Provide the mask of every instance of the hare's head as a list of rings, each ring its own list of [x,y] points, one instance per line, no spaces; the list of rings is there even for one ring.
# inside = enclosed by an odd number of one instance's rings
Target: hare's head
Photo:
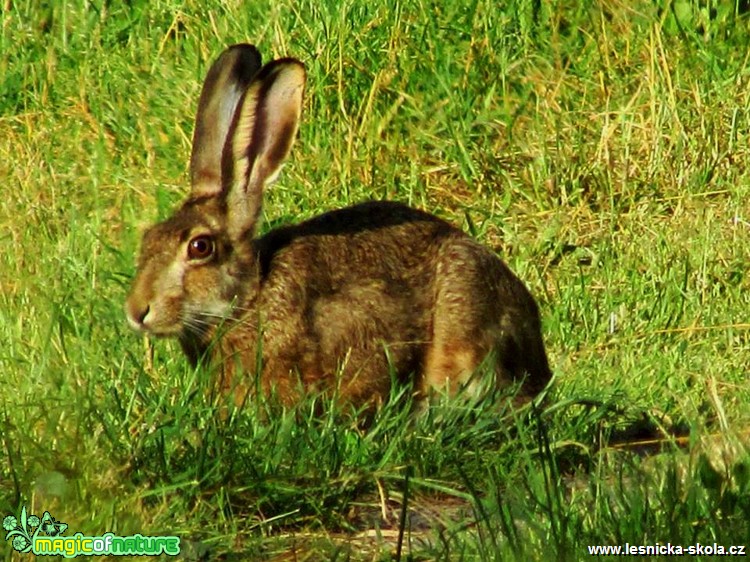
[[[263,189],[276,176],[289,152],[297,132],[306,74],[303,64],[293,59],[275,60],[261,67],[260,55],[251,45],[236,45],[227,49],[211,67],[204,83],[196,118],[190,167],[192,188],[189,198],[173,216],[147,230],[144,236],[136,276],[125,306],[128,321],[134,329],[159,335],[201,339],[231,314],[233,306],[252,288],[255,268],[252,246],[261,208]]]

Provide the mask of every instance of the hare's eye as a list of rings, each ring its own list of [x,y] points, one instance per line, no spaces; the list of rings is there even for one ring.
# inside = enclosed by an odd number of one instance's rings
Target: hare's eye
[[[190,240],[187,251],[189,260],[203,260],[212,256],[215,250],[215,244],[213,238],[207,235],[200,235]]]

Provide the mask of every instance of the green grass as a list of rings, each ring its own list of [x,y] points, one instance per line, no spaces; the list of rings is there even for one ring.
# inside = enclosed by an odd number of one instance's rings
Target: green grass
[[[367,2],[72,2],[5,2],[0,22],[0,313],[0,515],[49,511],[76,533],[179,534],[185,560],[580,560],[589,558],[585,545],[714,544],[750,546],[750,458],[747,453],[750,412],[750,59],[750,22],[745,1],[555,2]],[[253,41],[266,57],[295,56],[306,62],[309,75],[303,122],[292,158],[266,197],[266,229],[369,198],[388,198],[413,204],[451,220],[497,250],[539,298],[546,341],[556,380],[541,408],[513,413],[501,404],[448,401],[419,416],[409,416],[396,396],[365,431],[350,416],[310,399],[291,412],[260,401],[225,419],[204,392],[206,373],[191,371],[174,342],[157,341],[152,352],[126,326],[122,309],[142,228],[167,215],[186,193],[189,146],[200,83],[212,60],[228,43]],[[682,437],[646,454],[633,444],[655,427]],[[4,559],[16,559],[9,543],[1,542]]]

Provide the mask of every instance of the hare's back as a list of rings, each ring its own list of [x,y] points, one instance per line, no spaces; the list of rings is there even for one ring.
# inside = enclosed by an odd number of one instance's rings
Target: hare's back
[[[286,273],[299,279],[315,275],[318,283],[330,282],[334,286],[373,279],[419,285],[423,288],[441,246],[446,239],[458,237],[468,238],[463,232],[435,216],[399,203],[384,201],[372,201],[326,213],[299,224],[273,230],[257,241],[257,252],[261,269],[261,280],[266,277],[276,268],[283,266]]]

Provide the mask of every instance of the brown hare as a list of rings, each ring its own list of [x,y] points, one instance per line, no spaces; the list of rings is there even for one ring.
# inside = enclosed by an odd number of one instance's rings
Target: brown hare
[[[468,385],[480,364],[490,364],[477,372],[495,374],[490,384],[500,388],[519,382],[521,399],[536,395],[552,377],[542,341],[538,306],[524,285],[494,253],[442,219],[395,202],[373,201],[325,213],[303,223],[276,229],[257,237],[264,188],[275,178],[291,148],[298,129],[306,76],[304,65],[295,59],[279,59],[262,66],[260,55],[252,45],[236,45],[227,49],[212,66],[204,83],[197,112],[190,166],[192,190],[189,198],[171,218],[150,228],[144,235],[137,273],[124,309],[131,327],[157,336],[176,336],[192,365],[205,360],[215,371],[221,391],[232,393],[237,404],[257,392],[274,393],[289,405],[309,391],[331,392],[339,400],[358,407],[375,405],[388,398],[393,382],[411,383],[418,398],[428,397],[432,388],[453,393]]]

